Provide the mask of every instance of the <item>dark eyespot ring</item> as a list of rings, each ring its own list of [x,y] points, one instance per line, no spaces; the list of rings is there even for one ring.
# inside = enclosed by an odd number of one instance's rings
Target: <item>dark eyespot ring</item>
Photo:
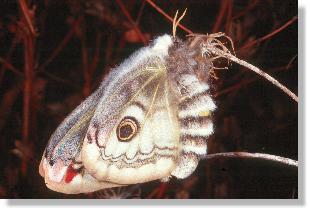
[[[125,116],[119,124],[116,130],[118,140],[122,142],[127,142],[131,140],[136,134],[138,131],[139,127],[138,123],[136,119],[132,117],[128,117],[128,115],[126,118]]]

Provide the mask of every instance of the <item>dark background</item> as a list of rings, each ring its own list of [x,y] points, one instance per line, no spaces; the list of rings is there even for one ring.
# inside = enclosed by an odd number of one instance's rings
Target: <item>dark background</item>
[[[120,1],[88,0],[36,0],[28,1],[0,0],[0,185],[0,198],[102,198],[112,196],[108,191],[89,194],[67,195],[54,192],[45,187],[44,180],[38,175],[38,166],[47,141],[60,122],[87,96],[98,87],[101,80],[110,70],[144,45],[137,32],[122,9]],[[233,63],[228,70],[216,70],[217,79],[213,83],[215,100],[218,108],[214,116],[215,126],[215,133],[208,142],[208,153],[234,151],[242,151],[266,153],[291,158],[297,160],[298,120],[298,109],[296,103],[272,84],[254,73]],[[297,94],[298,77],[297,68],[297,20],[274,35],[246,48],[244,46],[276,30],[297,15],[297,1],[289,0],[244,0],[166,1],[154,0],[155,4],[173,17],[177,9],[181,10],[188,9],[186,16],[181,23],[195,33],[225,32],[234,42],[237,56],[259,67],[273,76]],[[164,184],[157,181],[122,189],[123,197],[160,198],[298,198],[297,169],[273,162],[258,160],[219,158],[200,162],[199,166],[192,176],[184,180],[173,180]],[[165,33],[171,34],[173,24],[144,0],[123,1],[123,5],[147,41]],[[186,32],[178,28],[177,35],[184,40]],[[29,23],[33,26],[36,34],[32,35]],[[25,10],[20,9],[24,1],[27,6]],[[118,194],[117,189],[113,189],[114,194]],[[27,22],[27,14],[31,21]]]

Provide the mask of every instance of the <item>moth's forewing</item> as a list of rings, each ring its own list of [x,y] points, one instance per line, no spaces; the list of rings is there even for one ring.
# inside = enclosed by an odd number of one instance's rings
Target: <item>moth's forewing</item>
[[[72,175],[67,175],[68,169],[68,167],[74,163],[79,164],[77,163],[81,162],[79,156],[81,148],[82,143],[90,121],[93,116],[96,107],[104,90],[101,87],[89,97],[70,114],[60,125],[52,135],[47,145],[42,158],[39,169],[39,173],[44,177],[46,182],[49,187],[54,186],[50,184],[61,184],[56,190],[61,191],[63,184],[65,181],[67,176],[67,181]]]
[[[99,171],[94,171],[94,167],[98,160],[92,160],[97,152],[101,153],[100,147],[94,151],[81,154],[82,146],[82,142],[87,143],[93,137],[100,136],[96,142],[105,142],[108,134],[113,133],[113,129],[120,119],[123,108],[127,106],[128,96],[126,96],[130,85],[132,89],[139,89],[140,82],[143,82],[145,78],[153,75],[154,70],[142,70],[146,63],[152,63],[156,60],[164,61],[164,57],[168,55],[168,46],[172,44],[171,37],[167,35],[160,38],[161,42],[155,41],[154,46],[143,48],[128,59],[110,73],[108,78],[104,80],[98,90],[87,99],[67,117],[50,138],[40,165],[40,174],[44,177],[48,187],[59,192],[70,193],[88,192],[107,187],[117,186],[126,183],[126,180],[119,179],[115,181],[113,180],[95,180]],[[106,162],[113,166],[113,159]],[[143,182],[143,180],[135,180],[135,182]],[[155,178],[157,179],[161,178],[162,174]],[[168,168],[172,168],[173,161]],[[121,179],[125,175],[119,175]],[[128,79],[128,83],[124,82]],[[123,182],[120,184],[116,183]]]
[[[88,129],[82,149],[82,159],[87,170],[96,178],[100,181],[107,181],[122,184],[132,184],[141,183],[169,176],[175,167],[175,163],[178,156],[179,144],[176,101],[168,83],[165,60],[168,55],[168,48],[173,43],[171,37],[166,35],[159,38],[155,41],[153,46],[144,48],[136,53],[133,57],[126,61],[117,69],[121,74],[115,77],[109,87],[103,95]],[[122,142],[117,136],[117,127],[124,118],[134,119],[137,124],[138,131],[130,141]]]

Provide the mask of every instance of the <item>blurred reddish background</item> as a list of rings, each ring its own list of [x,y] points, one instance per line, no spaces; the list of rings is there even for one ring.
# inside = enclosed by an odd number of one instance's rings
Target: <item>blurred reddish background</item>
[[[234,42],[237,56],[263,69],[296,93],[298,84],[297,59],[297,1],[289,0],[252,0],[158,1],[131,0],[133,1],[81,0],[31,0],[8,1],[2,0],[0,4],[0,163],[0,198],[103,198],[113,196],[108,192],[74,195],[66,195],[54,192],[45,187],[44,180],[38,174],[39,161],[49,138],[60,122],[87,96],[98,87],[101,80],[115,66],[155,37],[172,31],[172,23],[159,12],[152,3],[163,9],[172,18],[178,8],[182,12],[186,7],[188,11],[181,24],[196,33],[204,33],[225,32]],[[218,79],[214,81],[214,94],[218,109],[215,114],[215,134],[208,142],[208,153],[232,151],[243,151],[267,153],[297,159],[298,155],[298,111],[297,104],[270,83],[234,63],[229,69],[215,71]],[[184,180],[173,180],[168,183],[152,182],[118,190],[112,190],[114,194],[130,198],[136,197],[141,198],[297,198],[297,170],[287,166],[265,161],[222,158],[200,162],[199,167],[192,176]],[[186,32],[179,28],[177,32],[178,36],[185,39]]]

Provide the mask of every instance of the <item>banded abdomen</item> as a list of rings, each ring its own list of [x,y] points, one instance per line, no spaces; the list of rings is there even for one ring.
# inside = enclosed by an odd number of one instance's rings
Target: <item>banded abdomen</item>
[[[216,109],[216,106],[210,95],[210,88],[208,82],[208,69],[204,69],[209,66],[206,62],[200,59],[200,52],[190,49],[186,43],[181,43],[179,41],[169,50],[168,71],[176,89],[177,95],[179,96],[178,105],[178,118],[180,130],[180,135],[179,139],[180,145],[180,152],[176,168],[171,174],[179,178],[185,178],[192,174],[196,168],[200,159],[207,154],[207,141],[213,132],[213,124],[211,116],[212,112]]]

